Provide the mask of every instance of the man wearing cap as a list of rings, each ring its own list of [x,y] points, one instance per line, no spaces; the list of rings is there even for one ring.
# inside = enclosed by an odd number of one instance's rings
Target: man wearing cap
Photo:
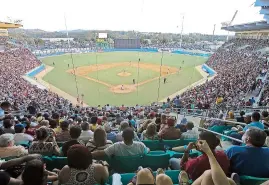
[[[33,141],[34,138],[33,137],[29,135],[24,133],[25,131],[25,125],[23,124],[16,124],[14,127],[15,132],[14,137],[14,141],[15,145],[24,144],[28,144],[28,143]]]
[[[110,127],[109,123],[105,123],[104,126],[104,130],[106,131],[107,135],[107,140],[109,140],[113,142],[113,143],[116,142],[116,136],[117,136],[115,132],[113,132],[111,126]]]

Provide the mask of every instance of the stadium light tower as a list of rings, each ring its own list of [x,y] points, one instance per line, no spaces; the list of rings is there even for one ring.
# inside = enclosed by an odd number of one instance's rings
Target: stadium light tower
[[[181,28],[180,41],[180,47],[181,49],[182,41],[182,37],[184,25],[184,17],[185,15],[183,13],[182,20]]]

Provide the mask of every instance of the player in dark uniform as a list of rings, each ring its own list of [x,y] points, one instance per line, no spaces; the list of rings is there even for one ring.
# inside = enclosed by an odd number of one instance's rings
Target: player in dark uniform
[[[55,65],[54,61],[53,64],[54,65]]]
[[[69,69],[69,65],[68,63],[68,67]]]
[[[182,64],[184,64],[184,60],[183,59]]]
[[[167,80],[165,76],[164,79],[164,84],[165,84]]]
[[[140,63],[140,59],[139,57],[139,61]]]
[[[135,79],[133,79],[133,84],[135,84]]]

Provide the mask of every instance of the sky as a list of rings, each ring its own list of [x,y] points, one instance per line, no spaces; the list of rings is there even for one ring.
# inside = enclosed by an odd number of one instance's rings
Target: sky
[[[25,29],[42,29],[48,31],[54,31],[65,30],[65,16],[68,30],[80,29],[115,30],[133,30],[147,32],[160,32],[181,33],[182,18],[184,14],[183,33],[199,33],[212,34],[214,25],[216,24],[215,34],[227,34],[227,32],[220,29],[222,22],[231,20],[235,11],[239,10],[233,24],[238,24],[263,20],[263,16],[259,14],[260,8],[252,5],[256,0],[74,0],[7,0],[1,2],[0,21],[6,21],[8,16],[14,19],[21,19]]]

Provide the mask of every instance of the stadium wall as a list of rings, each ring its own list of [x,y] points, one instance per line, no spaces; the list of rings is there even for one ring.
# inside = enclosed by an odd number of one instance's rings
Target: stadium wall
[[[216,73],[216,71],[211,68],[206,64],[203,64],[202,67],[203,70],[211,76],[215,75]]]
[[[45,70],[45,65],[43,64],[35,68],[27,73],[26,72],[26,76],[30,77],[34,77],[35,76],[42,71]]]

